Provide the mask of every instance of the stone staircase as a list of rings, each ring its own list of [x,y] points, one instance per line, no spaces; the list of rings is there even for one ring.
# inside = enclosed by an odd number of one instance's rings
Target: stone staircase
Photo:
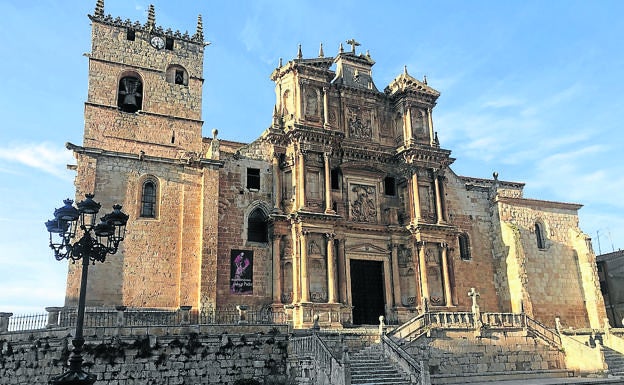
[[[624,356],[620,353],[605,346],[602,346],[603,353],[605,358],[605,360],[608,366],[608,371],[609,375],[616,376],[624,376]]]
[[[381,351],[379,345],[372,345],[361,350],[355,353],[350,356],[351,370],[351,382],[353,385],[357,384],[376,385],[392,385],[390,384],[402,385],[409,384],[409,376],[394,366],[392,362],[385,357]]]

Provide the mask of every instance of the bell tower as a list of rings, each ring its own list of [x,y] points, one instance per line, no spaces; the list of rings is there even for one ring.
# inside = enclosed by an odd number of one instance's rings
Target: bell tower
[[[150,5],[146,23],[126,21],[104,14],[104,0],[98,0],[94,15],[88,15],[92,23],[92,50],[87,56],[89,60],[89,84],[87,101],[85,105],[85,146],[118,151],[138,152],[142,151],[147,154],[172,157],[181,151],[198,152],[201,148],[201,118],[203,71],[203,54],[204,48],[202,18],[198,16],[196,32],[191,37],[187,33],[173,32],[156,25],[156,14],[154,6]]]
[[[120,202],[129,217],[126,240],[117,255],[91,270],[87,292],[87,306],[113,306],[175,308],[182,306],[202,307],[201,303],[212,303],[215,296],[214,282],[204,282],[211,276],[201,270],[212,271],[216,262],[216,245],[204,240],[206,234],[210,240],[216,238],[217,227],[210,221],[216,218],[217,203],[210,199],[204,199],[208,185],[212,194],[218,184],[218,168],[223,165],[219,160],[207,159],[207,147],[203,144],[201,119],[204,47],[202,17],[198,15],[195,33],[191,35],[157,26],[154,6],[150,5],[146,22],[123,20],[104,13],[104,0],[98,0],[94,14],[89,16],[92,26],[92,46],[89,54],[88,93],[84,111],[85,125],[82,146],[67,144],[74,152],[77,161],[75,182],[77,198],[81,199],[85,193],[94,193],[102,207],[109,207],[115,202]],[[80,278],[74,266],[70,266],[67,285],[66,306],[76,304]]]

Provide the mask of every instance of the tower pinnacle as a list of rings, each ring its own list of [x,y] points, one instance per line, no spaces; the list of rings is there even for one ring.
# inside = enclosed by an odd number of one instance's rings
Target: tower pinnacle
[[[147,23],[146,25],[146,29],[151,32],[155,27],[155,11],[154,6],[155,5],[151,4],[149,6]]]
[[[201,14],[198,15],[196,33],[195,38],[200,41],[203,40],[203,23]]]
[[[104,0],[97,0],[95,11],[95,15],[93,16],[101,18],[104,17]]]

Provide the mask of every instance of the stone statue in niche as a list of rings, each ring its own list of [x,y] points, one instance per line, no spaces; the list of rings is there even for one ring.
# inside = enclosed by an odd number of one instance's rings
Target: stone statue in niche
[[[285,90],[282,97],[282,114],[283,116],[287,116],[289,113],[288,105],[290,96],[290,92],[289,90]]]
[[[360,222],[377,223],[377,210],[375,202],[376,192],[375,187],[362,185],[354,185],[352,190],[356,195],[355,201],[353,201],[351,209],[351,217],[353,221]]]
[[[318,90],[314,89],[308,89],[306,92],[305,102],[306,112],[306,116],[314,117],[318,116],[318,110],[319,112],[318,106],[319,102],[318,97]]]

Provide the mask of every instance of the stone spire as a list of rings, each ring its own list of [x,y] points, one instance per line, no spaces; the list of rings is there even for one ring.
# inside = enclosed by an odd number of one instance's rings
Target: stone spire
[[[339,53],[344,53],[344,50],[342,42],[341,41],[339,48]]]
[[[298,59],[302,59],[302,47],[300,43],[298,46],[298,50],[297,57]]]
[[[196,33],[195,38],[198,40],[203,41],[204,36],[203,33],[203,25],[202,18],[201,14],[198,15]]]
[[[150,32],[154,30],[155,26],[155,11],[154,6],[155,5],[151,4],[149,6],[147,23],[146,24],[146,30]]]
[[[104,17],[104,0],[97,0],[94,16],[100,18]]]
[[[319,55],[318,56],[319,58],[323,58],[324,56],[323,45],[324,44],[320,43]]]

